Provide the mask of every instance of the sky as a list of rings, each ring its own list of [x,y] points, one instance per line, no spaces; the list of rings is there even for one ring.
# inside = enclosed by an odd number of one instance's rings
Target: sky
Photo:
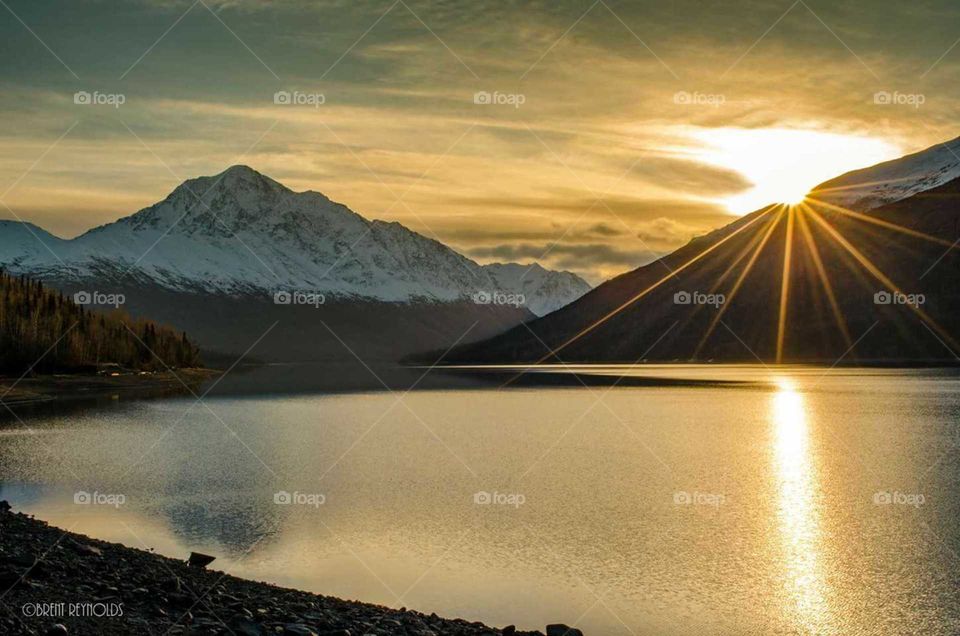
[[[635,268],[740,215],[773,202],[795,200],[816,182],[960,136],[954,117],[960,102],[960,3],[944,1],[746,0],[737,2],[574,0],[531,1],[397,0],[0,0],[0,218],[28,220],[62,237],[71,237],[160,201],[181,181],[244,163],[296,190],[317,190],[369,218],[398,221],[481,262],[520,261],[576,272],[594,283]]]

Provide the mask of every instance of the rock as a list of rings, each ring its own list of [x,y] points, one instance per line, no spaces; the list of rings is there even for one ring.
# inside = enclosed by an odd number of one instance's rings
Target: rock
[[[23,577],[18,573],[11,571],[0,571],[0,589],[4,592],[16,586],[23,584]]]
[[[283,634],[288,634],[294,636],[317,636],[319,635],[308,626],[301,623],[292,623],[284,625]]]
[[[8,512],[11,510],[11,506],[7,500],[0,500],[0,513],[3,513]]]
[[[188,565],[196,567],[204,568],[215,560],[217,557],[197,552],[191,552],[187,561]]]
[[[24,554],[16,554],[4,558],[4,562],[11,565],[22,568],[30,568],[37,562],[33,556]]]
[[[193,605],[193,601],[191,597],[186,594],[180,593],[171,593],[169,596],[169,602],[174,605],[179,606],[189,607]]]
[[[516,634],[516,626],[511,624],[504,627],[500,632],[505,636],[512,636]]]
[[[94,600],[95,603],[103,603],[120,602],[121,598],[117,595],[108,595],[100,597],[95,597]]]
[[[45,636],[67,636],[68,632],[67,628],[62,624],[52,624],[45,632]]]
[[[164,583],[164,589],[170,592],[179,593],[181,592],[181,582],[179,578],[176,577],[171,579],[167,579]]]
[[[94,546],[87,544],[76,542],[74,542],[74,548],[76,552],[82,555],[91,556],[102,556],[102,551],[98,548]]]
[[[233,617],[229,622],[230,629],[238,636],[262,636],[264,632],[259,625],[246,616],[239,615]]]
[[[582,630],[570,627],[564,624],[551,624],[546,626],[546,632],[547,636],[583,636]]]

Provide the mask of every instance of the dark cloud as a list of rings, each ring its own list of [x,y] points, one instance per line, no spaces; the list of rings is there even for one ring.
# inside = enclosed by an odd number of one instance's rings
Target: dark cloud
[[[624,230],[618,227],[614,227],[602,222],[601,223],[597,223],[589,227],[585,230],[584,234],[608,237],[621,236],[625,234]]]
[[[508,227],[501,228],[497,227],[484,228],[468,227],[451,227],[442,232],[446,240],[460,244],[464,249],[468,249],[470,245],[483,244],[499,241],[512,241],[527,242],[550,241],[555,240],[564,233],[564,228],[552,225],[542,228],[520,229]]]
[[[628,177],[632,180],[639,180],[678,191],[696,193],[701,196],[713,197],[734,194],[750,188],[752,184],[741,174],[731,170],[705,164],[701,162],[661,156],[642,157],[639,161],[631,160],[625,167],[623,159],[617,162],[617,169],[628,170]]]
[[[591,272],[599,268],[610,268],[633,269],[661,255],[643,250],[629,250],[602,243],[573,244],[561,243],[514,243],[491,246],[473,248],[468,251],[472,257],[485,260],[495,259],[505,261],[514,261],[545,260],[555,267],[581,272]]]
[[[580,215],[590,209],[593,217],[609,216],[611,212],[628,225],[632,222],[653,220],[665,216],[673,216],[690,224],[710,227],[730,221],[730,215],[718,205],[704,202],[631,198],[615,196],[604,196],[599,200],[590,193],[579,191],[561,191],[551,197],[532,198],[528,197],[461,197],[449,199],[450,203],[458,205],[503,210],[521,210],[562,212]],[[614,219],[613,227],[623,224]]]
[[[662,217],[640,225],[636,236],[646,245],[664,249],[673,249],[684,244],[697,235],[704,233],[702,228],[687,225],[671,218]]]

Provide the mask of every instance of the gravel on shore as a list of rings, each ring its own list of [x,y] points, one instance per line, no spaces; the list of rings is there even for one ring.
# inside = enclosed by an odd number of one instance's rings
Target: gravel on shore
[[[242,579],[214,570],[189,565],[182,561],[65,531],[24,514],[11,511],[7,502],[0,502],[0,633],[45,635],[104,634],[206,634],[326,636],[400,635],[409,636],[511,635],[542,636],[542,632],[522,632],[510,626],[497,629],[475,622],[333,598]],[[551,624],[547,632],[580,636],[580,631]]]

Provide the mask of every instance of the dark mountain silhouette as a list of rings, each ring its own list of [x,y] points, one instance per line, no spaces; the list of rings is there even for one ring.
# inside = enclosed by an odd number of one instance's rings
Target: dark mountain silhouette
[[[860,214],[810,198],[799,206],[770,205],[696,240],[664,258],[608,281],[564,308],[491,339],[456,349],[447,361],[484,363],[685,361],[774,362],[877,362],[906,364],[956,362],[954,334],[960,335],[960,260],[954,243],[960,235],[960,179]],[[724,294],[724,304],[697,304],[719,300],[710,294]]]

